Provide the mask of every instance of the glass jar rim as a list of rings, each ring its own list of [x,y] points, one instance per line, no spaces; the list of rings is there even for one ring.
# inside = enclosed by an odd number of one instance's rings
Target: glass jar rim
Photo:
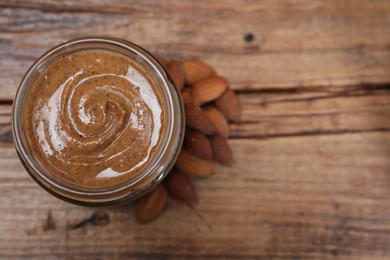
[[[11,125],[16,150],[25,168],[32,178],[47,191],[59,198],[75,204],[90,206],[105,206],[123,203],[138,197],[161,181],[172,167],[177,157],[183,141],[184,129],[184,113],[181,98],[175,87],[172,79],[163,66],[146,50],[135,44],[119,38],[96,36],[86,36],[72,39],[51,48],[37,59],[26,72],[18,88],[13,104]],[[50,61],[56,60],[59,56],[84,50],[102,49],[110,47],[110,51],[119,51],[134,55],[138,59],[142,60],[149,70],[143,67],[146,71],[159,79],[160,83],[158,87],[164,96],[162,102],[167,113],[167,117],[164,123],[164,130],[159,144],[153,157],[141,172],[132,178],[113,186],[96,188],[77,186],[68,182],[61,180],[38,166],[28,151],[28,143],[23,133],[21,125],[21,113],[26,92],[32,85],[39,73],[47,67]]]

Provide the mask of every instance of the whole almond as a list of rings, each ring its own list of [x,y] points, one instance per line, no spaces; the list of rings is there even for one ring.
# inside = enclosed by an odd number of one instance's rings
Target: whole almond
[[[184,143],[188,150],[188,151],[194,155],[204,159],[211,160],[213,159],[212,154],[212,148],[209,140],[207,136],[198,131],[195,130],[195,131],[188,129],[185,134]]]
[[[190,88],[186,88],[180,93],[181,95],[181,97],[184,105],[185,104],[191,102],[192,102],[193,99],[191,95],[191,91]]]
[[[214,107],[209,107],[205,109],[204,110],[204,111],[208,117],[209,117],[216,127],[219,135],[227,139],[229,136],[229,128],[227,120],[223,114],[219,110]]]
[[[228,87],[228,82],[225,78],[218,76],[213,76],[213,77],[205,79],[199,82],[192,86],[191,91],[191,93],[195,103],[199,105],[212,101],[216,99],[222,95],[226,90]]]
[[[181,62],[176,60],[172,60],[167,63],[166,67],[172,78],[174,82],[176,87],[179,92],[183,89],[184,85],[184,71]]]
[[[232,152],[228,143],[226,139],[220,136],[211,136],[210,140],[212,147],[213,156],[214,160],[215,160],[220,163],[227,166],[231,166],[233,164],[234,160]]]
[[[213,162],[208,160],[202,159],[191,154],[183,148],[182,149],[176,162],[175,165],[176,168],[183,173],[188,175],[202,177],[206,177],[211,175],[215,172],[216,168],[214,163]]]
[[[169,173],[165,180],[165,184],[170,195],[175,198],[185,201],[193,203],[197,203],[197,197],[195,189],[191,181],[188,176],[182,173],[177,170],[173,170],[173,171]]]
[[[211,76],[215,75],[215,70],[205,63],[199,60],[193,59],[191,60],[186,60],[182,63],[184,71],[185,77],[185,82],[188,84],[193,85],[204,79],[211,77]]]
[[[166,59],[157,54],[152,54],[153,57],[164,67],[166,67],[168,62],[167,61]]]
[[[148,223],[152,221],[160,215],[164,209],[167,203],[167,192],[164,186],[160,184],[146,195],[138,200],[135,215],[137,222],[143,224]]]
[[[202,132],[207,135],[211,135],[217,133],[217,130],[213,123],[204,112],[200,107],[192,102],[190,102],[185,104],[185,106],[186,124],[190,127],[198,130]]]
[[[233,90],[229,89],[228,88],[217,100],[216,98],[215,104],[218,109],[222,112],[229,121],[238,121],[240,117],[241,107],[238,99],[236,95]]]

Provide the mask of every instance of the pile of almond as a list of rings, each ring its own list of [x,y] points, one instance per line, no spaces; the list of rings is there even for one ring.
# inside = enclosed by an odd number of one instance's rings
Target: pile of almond
[[[229,167],[233,164],[233,155],[228,143],[229,131],[228,122],[238,121],[240,116],[240,105],[235,93],[230,89],[227,79],[216,74],[214,69],[200,60],[186,60],[182,61],[172,60],[168,61],[156,55],[160,63],[167,69],[175,83],[177,89],[181,94],[185,109],[186,125],[184,144],[174,167],[162,183],[146,195],[137,201],[136,214],[136,220],[140,223],[147,223],[152,221],[162,213],[168,203],[168,194],[173,198],[192,204],[198,202],[195,188],[191,181],[191,178],[211,176],[216,170],[216,162]]]

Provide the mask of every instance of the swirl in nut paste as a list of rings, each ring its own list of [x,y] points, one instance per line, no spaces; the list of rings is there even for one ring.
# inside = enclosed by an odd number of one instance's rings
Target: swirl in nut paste
[[[96,187],[111,186],[124,181],[134,176],[141,171],[153,155],[158,144],[163,127],[163,113],[161,103],[156,92],[156,88],[152,80],[143,69],[126,57],[109,51],[86,51],[62,57],[46,68],[33,86],[28,106],[27,123],[27,136],[37,160],[50,172],[70,183],[86,187]]]

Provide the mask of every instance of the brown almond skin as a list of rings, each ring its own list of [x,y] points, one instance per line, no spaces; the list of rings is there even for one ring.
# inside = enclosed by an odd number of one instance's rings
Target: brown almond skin
[[[217,129],[213,123],[204,112],[200,107],[192,102],[187,102],[189,103],[185,103],[185,107],[186,123],[190,128],[196,129],[202,132],[207,135],[212,135],[217,133]]]
[[[211,175],[215,173],[216,167],[214,163],[214,162],[208,160],[202,159],[191,154],[186,150],[183,147],[175,164],[176,168],[183,173],[191,176],[204,177],[210,176]]]
[[[168,63],[166,59],[157,54],[152,54],[152,55],[162,66],[166,68],[167,64]]]
[[[184,143],[189,152],[198,157],[204,159],[208,160],[212,160],[213,159],[212,154],[212,149],[211,144],[208,137],[199,131],[187,129],[185,134]]]
[[[185,82],[190,85],[193,85],[204,79],[211,77],[216,74],[215,73],[214,69],[205,63],[199,60],[193,59],[189,60],[183,60],[182,65],[184,70],[185,78]]]
[[[165,184],[170,195],[175,198],[184,201],[192,203],[196,203],[197,201],[197,197],[195,189],[191,181],[188,176],[184,174],[177,170],[173,170],[173,171],[169,173],[165,180]]]
[[[233,121],[235,122],[239,121],[240,117],[241,107],[238,99],[236,95],[233,90],[229,89],[228,89],[217,99],[215,101],[215,105],[225,116],[229,121]]]
[[[136,221],[141,224],[145,224],[150,222],[157,218],[163,211],[167,203],[168,195],[166,189],[162,184],[157,184],[159,185],[146,195],[138,200],[137,203],[135,215]]]
[[[213,156],[214,160],[224,165],[228,166],[232,166],[234,162],[233,154],[229,145],[226,139],[220,136],[213,136],[209,138],[212,146]]]
[[[192,97],[190,88],[186,88],[188,87],[184,88],[180,94],[181,94],[181,99],[182,97],[183,104],[189,103],[193,101],[193,98]]]
[[[214,107],[207,107],[209,108],[205,108],[204,111],[206,114],[214,124],[216,127],[218,131],[218,134],[226,139],[229,137],[229,129],[228,122],[224,115],[223,115],[221,111]]]
[[[176,60],[171,60],[166,64],[166,68],[171,76],[175,84],[176,89],[177,89],[179,92],[183,90],[184,86],[184,71],[181,62]]]
[[[212,101],[216,99],[222,95],[226,90],[228,87],[228,81],[223,77],[217,76],[213,76],[213,77],[205,79],[199,82],[192,86],[191,91],[191,93],[195,103],[199,105]]]

